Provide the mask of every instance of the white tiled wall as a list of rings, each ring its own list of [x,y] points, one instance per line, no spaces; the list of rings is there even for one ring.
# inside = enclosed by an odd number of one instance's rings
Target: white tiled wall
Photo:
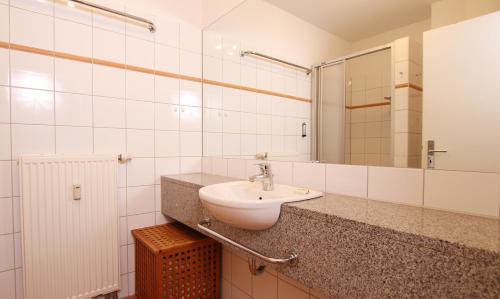
[[[168,220],[160,213],[160,175],[183,172],[199,172],[201,168],[201,112],[201,83],[182,80],[23,52],[0,49],[0,299],[22,298],[22,269],[20,243],[20,221],[19,196],[16,159],[23,154],[86,153],[130,153],[133,157],[132,161],[119,167],[119,189],[118,196],[120,211],[122,283],[122,296],[134,293],[134,267],[132,239],[128,231],[134,228],[163,223]],[[62,1],[13,0],[9,2],[0,1],[0,40],[45,49],[192,76],[201,77],[201,30],[169,17],[153,15],[117,1],[105,1],[105,5],[153,19],[157,25],[157,32],[153,35],[145,28],[81,8],[70,8]]]
[[[311,188],[321,191],[415,206],[420,206],[489,217],[500,217],[500,173],[489,173],[402,168],[348,165],[296,162],[270,161],[275,178],[275,182]],[[258,169],[254,166],[256,160],[246,160],[228,159],[203,157],[202,166],[202,172],[207,173],[246,179],[251,175],[258,173]]]
[[[394,166],[399,167],[421,168],[422,134],[422,92],[414,88],[408,87],[395,89],[393,113],[394,123]],[[409,83],[415,86],[422,87],[422,45],[412,39],[406,37],[394,41],[394,53],[395,67],[394,72],[395,84],[404,84]]]
[[[224,246],[223,250],[222,273],[222,287],[221,294],[223,299],[295,299],[313,299],[328,298],[318,292],[303,285],[273,270],[268,268],[264,273],[254,276],[249,271],[246,257]]]
[[[310,103],[291,100],[287,98],[248,91],[204,84],[203,96],[204,118],[204,139],[203,150],[205,156],[244,157],[251,157],[257,152],[267,151],[276,156],[292,156],[301,159],[307,159],[310,152],[310,133],[306,138],[301,137],[302,130],[301,125],[305,122],[310,129]],[[203,75],[205,79],[244,86],[309,99],[310,95],[310,76],[291,68],[246,56],[241,58],[239,54],[241,50],[256,50],[258,48],[243,44],[232,37],[209,31],[204,31],[204,38]],[[260,50],[269,55],[265,50]]]

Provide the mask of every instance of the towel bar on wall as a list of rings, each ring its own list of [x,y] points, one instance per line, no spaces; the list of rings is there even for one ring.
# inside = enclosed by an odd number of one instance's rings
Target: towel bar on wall
[[[278,264],[284,264],[295,265],[298,261],[298,255],[295,253],[291,253],[288,257],[284,258],[274,258],[266,256],[239,243],[220,234],[208,228],[212,222],[208,218],[199,222],[197,226],[200,230],[217,239],[219,239],[232,245],[246,252],[247,253],[259,258],[269,263]]]
[[[153,33],[157,30],[153,22],[147,19],[139,17],[123,12],[110,8],[106,7],[90,2],[83,0],[68,0],[68,4],[72,3],[76,3],[104,11],[118,15],[127,18],[132,19],[138,22],[145,23],[147,26],[150,32]]]

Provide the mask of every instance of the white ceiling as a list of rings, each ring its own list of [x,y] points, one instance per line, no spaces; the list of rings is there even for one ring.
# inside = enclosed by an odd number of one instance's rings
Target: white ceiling
[[[420,21],[430,18],[431,10],[431,3],[438,0],[265,0],[268,2],[312,24],[349,41],[355,41]]]

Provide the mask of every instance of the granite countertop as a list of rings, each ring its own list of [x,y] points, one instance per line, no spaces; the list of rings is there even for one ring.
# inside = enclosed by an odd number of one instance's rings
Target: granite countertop
[[[283,204],[278,222],[268,230],[252,231],[237,228],[213,219],[211,229],[245,246],[272,257],[282,257],[294,252],[299,256],[299,262],[295,266],[280,265],[269,265],[282,274],[333,298],[500,298],[500,219],[473,216],[443,211],[334,194],[325,193],[322,197],[305,201]],[[238,180],[234,178],[198,173],[162,176],[162,212],[196,230],[200,219],[210,216],[200,203],[198,191],[203,186]]]
[[[500,219],[487,218],[425,208],[385,202],[336,194],[325,193],[323,197],[315,199],[285,204],[282,205],[282,213],[288,212],[333,223],[341,220],[345,226],[346,220],[351,221],[353,225],[360,225],[374,233],[382,233],[399,240],[414,243],[419,243],[423,246],[439,250],[457,250],[453,253],[468,257],[475,257],[480,252],[487,255],[491,254],[498,257],[500,253]],[[237,180],[239,179],[208,174],[197,173],[193,174],[187,174],[164,176],[166,180],[191,187],[198,188],[209,185]]]

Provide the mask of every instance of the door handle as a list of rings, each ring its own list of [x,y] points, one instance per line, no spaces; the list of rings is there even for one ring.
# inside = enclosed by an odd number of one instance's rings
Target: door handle
[[[445,153],[448,151],[446,150],[428,150],[429,155],[430,154],[435,153]]]
[[[427,145],[427,168],[431,169],[435,167],[435,159],[434,154],[437,153],[445,153],[448,151],[446,150],[436,150],[435,148],[435,144],[434,140],[428,140]]]

